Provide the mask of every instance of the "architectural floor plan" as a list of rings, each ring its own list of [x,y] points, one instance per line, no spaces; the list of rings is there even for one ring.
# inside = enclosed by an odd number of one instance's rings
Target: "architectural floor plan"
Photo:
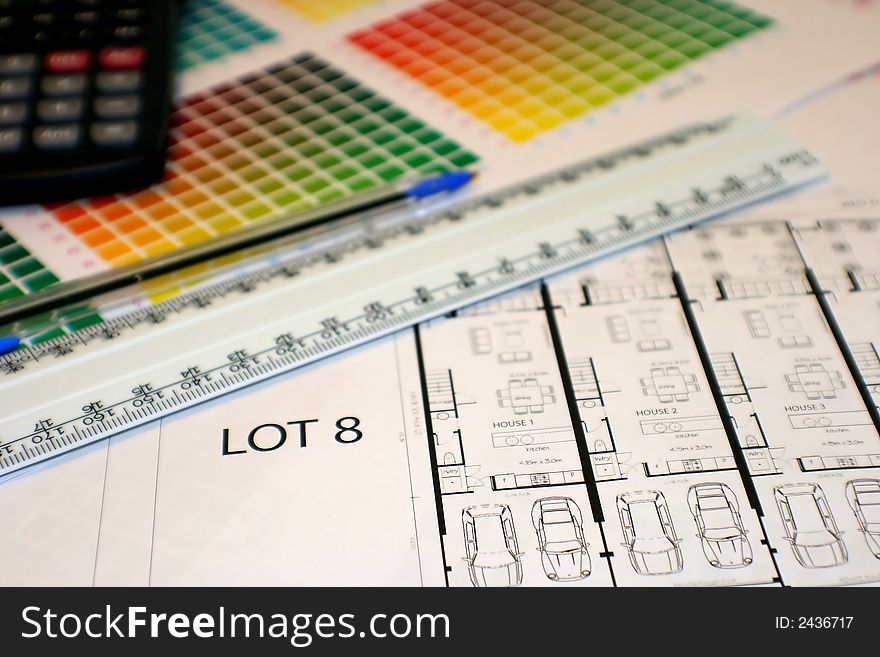
[[[0,552],[17,565],[0,573],[2,584],[37,583],[164,585],[235,584],[369,584],[449,586],[812,585],[880,582],[880,287],[880,219],[752,219],[744,218],[694,228],[432,322],[12,476],[0,488],[7,530],[0,539]]]
[[[855,583],[880,578],[877,522],[880,512],[878,339],[876,258],[880,242],[880,222],[873,220],[721,222],[676,234],[521,293],[422,327],[419,332],[448,552],[454,550],[465,562],[447,559],[449,583],[482,583],[494,575],[499,552],[510,560],[502,580],[512,583],[575,582],[588,585],[656,583],[731,584],[774,582],[789,584]],[[504,548],[485,555],[479,544],[492,540]]]

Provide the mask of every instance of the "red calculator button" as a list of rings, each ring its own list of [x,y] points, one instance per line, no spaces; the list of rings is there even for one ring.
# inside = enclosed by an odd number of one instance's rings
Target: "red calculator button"
[[[90,68],[92,61],[92,55],[90,51],[86,50],[70,50],[68,51],[57,51],[46,54],[45,59],[45,67],[48,72],[62,74],[83,72]]]
[[[100,51],[99,56],[100,66],[105,69],[119,70],[139,68],[143,66],[146,58],[146,53],[144,48],[139,46],[115,48],[105,48]]]

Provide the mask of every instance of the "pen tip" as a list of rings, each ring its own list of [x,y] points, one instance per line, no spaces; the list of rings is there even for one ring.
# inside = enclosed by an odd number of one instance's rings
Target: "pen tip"
[[[4,355],[9,353],[13,351],[19,347],[21,343],[20,338],[9,336],[11,337],[0,337],[0,355]]]
[[[421,199],[441,193],[453,192],[465,186],[474,180],[476,176],[476,172],[465,170],[446,173],[421,181],[408,190],[407,194],[410,198]]]

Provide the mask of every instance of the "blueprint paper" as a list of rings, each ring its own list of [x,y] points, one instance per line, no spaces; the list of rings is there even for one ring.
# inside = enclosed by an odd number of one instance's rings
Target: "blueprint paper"
[[[180,414],[8,479],[0,488],[9,528],[0,539],[0,553],[14,558],[17,567],[4,570],[3,583],[153,584],[323,584],[625,586],[635,585],[850,584],[880,581],[876,520],[880,490],[880,436],[876,422],[880,394],[878,254],[880,219],[756,220],[745,218],[702,226],[634,249],[534,287],[480,305]],[[338,430],[355,424],[362,437],[349,444],[335,440]],[[846,342],[839,346],[829,325],[838,325]],[[307,426],[307,447],[301,447],[299,427]],[[258,426],[253,445],[245,437]]]
[[[7,480],[2,487],[8,528],[0,542],[0,555],[15,556],[16,568],[3,569],[2,584],[123,585],[427,585],[443,583],[434,503],[423,424],[398,390],[418,390],[417,371],[393,365],[396,361],[416,362],[411,342],[393,338],[304,370],[301,376],[283,378],[177,416],[119,436]],[[270,423],[289,429],[288,442],[275,451],[240,453],[251,430]],[[364,438],[350,443],[337,442],[339,419],[356,417]],[[278,443],[278,427],[264,426],[256,432],[255,445],[266,447]],[[223,429],[228,431],[227,455],[223,456]],[[357,436],[350,430],[339,437],[349,442]]]
[[[375,349],[351,353],[352,359],[320,365],[305,379],[290,378],[290,386],[266,386],[257,404],[245,396],[225,401],[218,413],[194,413],[162,427],[151,583],[206,585],[219,579],[234,585],[317,584],[385,584],[417,585],[436,583],[439,573],[428,566],[436,562],[437,543],[418,539],[435,533],[436,520],[430,498],[414,496],[414,489],[431,488],[427,472],[421,467],[427,456],[427,442],[408,434],[400,395],[393,394],[401,377],[413,375],[394,366],[408,345],[386,340]],[[274,452],[221,455],[217,419],[227,417],[230,452],[246,449],[244,437],[256,425],[272,422],[289,428],[288,443]],[[254,442],[265,445],[276,444],[277,429],[267,427]],[[342,433],[336,424],[358,427]],[[287,425],[298,420],[312,420],[306,425]],[[360,431],[364,437],[350,444],[336,440],[356,440]]]

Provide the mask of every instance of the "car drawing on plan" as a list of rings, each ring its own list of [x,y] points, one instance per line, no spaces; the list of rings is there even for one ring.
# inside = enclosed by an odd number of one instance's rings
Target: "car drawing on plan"
[[[847,482],[846,487],[846,494],[849,505],[856,517],[858,523],[870,550],[876,558],[880,559],[880,479],[857,479]]]
[[[617,508],[630,561],[635,571],[642,575],[662,575],[680,572],[683,567],[683,559],[679,545],[681,541],[676,534],[665,498],[660,491],[637,491],[617,496]]]
[[[588,576],[591,570],[591,562],[583,532],[583,520],[581,511],[575,501],[567,497],[548,497],[537,500],[532,507],[532,521],[537,534],[542,566],[547,577],[555,581],[573,581],[582,579]]]
[[[821,568],[837,566],[846,563],[848,559],[848,553],[824,493],[819,485],[807,483],[780,485],[774,488],[774,494],[785,532],[785,538],[791,545],[795,556],[800,565],[806,568]]]
[[[522,581],[521,553],[519,548],[511,511],[507,505],[493,504],[467,507],[462,511],[462,518],[466,555],[470,580],[475,587],[518,586]]]
[[[709,482],[691,486],[687,494],[688,505],[696,523],[704,554],[711,565],[717,568],[739,568],[751,564],[753,559],[752,550],[742,523],[738,501],[732,490],[726,484]]]

